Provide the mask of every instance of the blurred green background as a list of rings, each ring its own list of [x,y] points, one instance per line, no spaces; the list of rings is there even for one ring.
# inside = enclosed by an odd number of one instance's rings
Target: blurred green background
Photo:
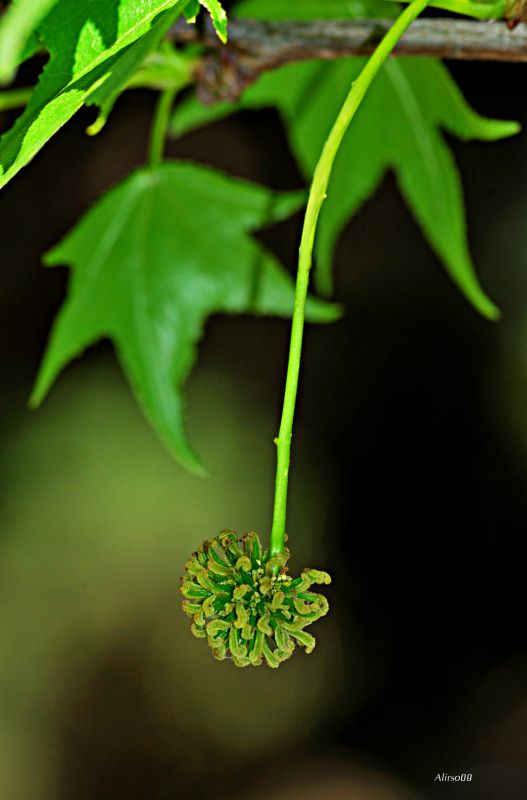
[[[122,98],[103,135],[91,140],[83,134],[94,113],[80,114],[0,196],[0,224],[4,269],[0,289],[2,339],[0,562],[0,799],[5,800],[217,800],[409,800],[413,797],[524,800],[527,796],[527,671],[525,621],[525,545],[527,458],[527,136],[495,144],[452,144],[463,175],[472,248],[483,284],[504,312],[497,326],[478,318],[446,278],[388,178],[348,227],[337,252],[337,296],[348,308],[343,322],[308,331],[294,451],[289,527],[294,569],[311,565],[332,572],[331,615],[316,626],[317,648],[309,658],[301,653],[274,672],[265,668],[240,670],[212,659],[204,642],[194,639],[180,607],[179,579],[185,560],[200,541],[226,527],[266,534],[270,521],[274,474],[274,447],[288,339],[288,324],[271,319],[213,318],[188,387],[188,421],[193,439],[212,471],[209,479],[190,477],[171,461],[131,397],[108,344],[102,343],[66,372],[40,411],[30,413],[25,406],[50,324],[65,293],[67,270],[43,271],[39,256],[60,238],[93,201],[143,160],[154,97],[137,91]],[[169,145],[170,156],[198,160],[281,189],[302,183],[274,112],[245,113]],[[451,64],[467,97],[481,113],[527,122],[525,65]],[[265,232],[265,241],[294,270],[300,217]],[[474,773],[471,784],[441,784],[432,780],[439,773]]]

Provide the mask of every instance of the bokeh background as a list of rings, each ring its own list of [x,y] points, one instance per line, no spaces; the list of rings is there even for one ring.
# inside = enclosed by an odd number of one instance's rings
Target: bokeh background
[[[527,797],[527,683],[524,540],[527,520],[527,135],[495,144],[452,144],[464,181],[472,250],[483,283],[504,312],[496,325],[480,319],[458,293],[425,243],[389,176],[348,227],[336,253],[336,295],[346,305],[346,317],[333,327],[312,327],[307,335],[294,453],[289,530],[297,570],[309,564],[332,572],[331,614],[316,627],[318,646],[310,658],[301,653],[277,670],[242,669],[213,661],[204,643],[191,637],[177,591],[183,563],[199,542],[225,528],[268,531],[274,476],[274,447],[288,339],[288,323],[247,317],[211,319],[187,390],[189,427],[194,441],[211,469],[210,479],[186,475],[167,455],[133,401],[108,343],[102,343],[67,370],[40,411],[29,412],[26,403],[53,317],[66,292],[67,269],[42,270],[40,257],[99,195],[143,161],[154,97],[137,91],[121,99],[103,135],[92,140],[83,133],[94,112],[79,114],[0,196],[3,275],[0,284],[2,350],[0,444],[0,798],[7,800],[406,800],[416,799],[523,800]],[[242,114],[168,145],[170,156],[198,160],[280,189],[302,185],[276,113]],[[527,122],[527,65],[450,64],[467,97],[481,113]],[[265,233],[265,240],[293,271],[301,221],[298,217]],[[441,772],[474,774],[471,784],[434,783]]]

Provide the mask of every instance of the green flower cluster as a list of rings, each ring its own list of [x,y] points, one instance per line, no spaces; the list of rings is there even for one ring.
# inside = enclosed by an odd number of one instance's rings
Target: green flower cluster
[[[256,533],[248,533],[239,541],[234,531],[225,530],[214,539],[203,542],[185,565],[186,573],[182,580],[183,609],[193,620],[192,631],[196,637],[207,639],[215,657],[220,660],[230,658],[237,667],[262,665],[264,659],[268,666],[275,668],[291,656],[297,645],[303,645],[309,654],[315,646],[315,638],[303,629],[327,613],[328,603],[325,597],[308,589],[314,584],[329,584],[332,580],[326,572],[305,568],[300,577],[293,579],[287,575],[288,552],[271,556],[268,550],[264,550]]]

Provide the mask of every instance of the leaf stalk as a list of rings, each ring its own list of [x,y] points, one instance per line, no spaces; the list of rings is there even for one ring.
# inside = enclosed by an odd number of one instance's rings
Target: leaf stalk
[[[148,158],[148,163],[151,168],[155,168],[162,162],[166,139],[170,121],[171,111],[178,89],[171,87],[160,93],[157,103],[152,124],[150,138]]]
[[[32,88],[20,88],[0,92],[0,112],[17,109],[25,106],[29,100],[32,92]]]

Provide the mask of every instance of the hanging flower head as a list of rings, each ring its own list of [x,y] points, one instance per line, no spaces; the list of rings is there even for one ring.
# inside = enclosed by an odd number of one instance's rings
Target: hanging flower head
[[[192,631],[196,637],[207,639],[215,657],[220,660],[230,658],[237,667],[261,665],[264,661],[273,669],[291,656],[296,646],[302,645],[309,654],[315,646],[315,638],[303,629],[327,613],[328,603],[325,597],[309,590],[313,584],[329,584],[332,580],[326,572],[306,568],[299,577],[293,580],[287,573],[288,551],[271,556],[268,550],[263,550],[257,533],[248,533],[239,540],[233,531],[225,530],[213,539],[203,542],[186,564],[186,573],[182,580],[181,591],[184,596],[183,609],[192,619]]]

